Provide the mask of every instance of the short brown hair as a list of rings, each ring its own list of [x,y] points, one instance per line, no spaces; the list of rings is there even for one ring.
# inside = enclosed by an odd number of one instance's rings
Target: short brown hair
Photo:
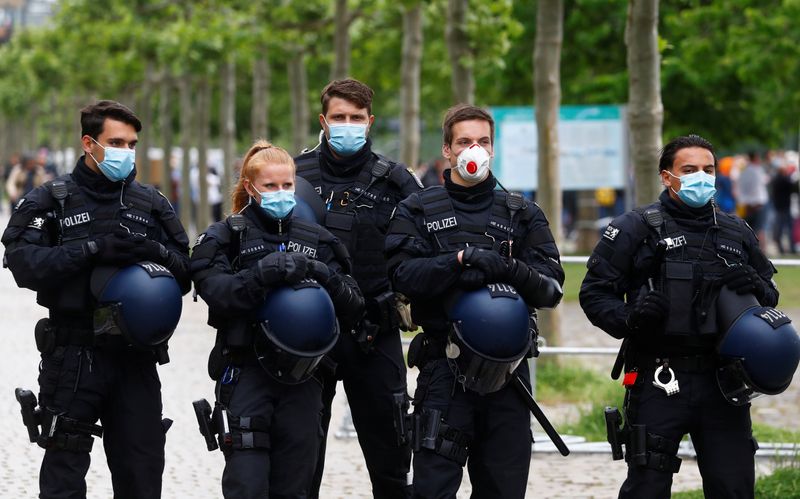
[[[322,115],[326,115],[328,108],[328,104],[331,98],[338,97],[343,99],[355,105],[360,108],[367,108],[367,113],[371,115],[371,106],[374,93],[372,89],[360,81],[353,79],[332,80],[321,92]]]
[[[452,129],[455,124],[463,121],[474,120],[480,120],[488,122],[490,126],[490,138],[493,144],[494,136],[494,121],[491,115],[485,110],[475,106],[466,104],[457,104],[447,110],[444,118],[442,127],[443,131],[443,144],[450,145],[453,139],[453,134]]]
[[[88,135],[95,139],[103,132],[104,123],[106,119],[111,119],[125,123],[134,127],[136,132],[140,132],[142,128],[141,121],[129,108],[118,102],[109,100],[102,100],[81,109],[81,121],[82,135]]]

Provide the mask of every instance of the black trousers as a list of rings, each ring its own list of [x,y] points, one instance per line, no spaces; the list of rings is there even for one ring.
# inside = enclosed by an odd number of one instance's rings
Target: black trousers
[[[331,406],[336,390],[337,379],[342,380],[360,445],[364,455],[372,486],[373,496],[380,499],[405,498],[411,494],[406,480],[410,468],[411,452],[409,447],[398,445],[393,419],[393,393],[407,393],[406,369],[399,332],[392,334],[379,335],[376,339],[371,352],[366,355],[349,334],[343,333],[331,355],[338,364],[336,378],[329,375],[325,377],[323,396],[324,407],[322,420],[324,433],[327,437],[331,416]],[[325,444],[323,440],[315,475],[315,497],[319,497],[319,488],[324,468]]]
[[[237,381],[229,393],[230,399],[221,401],[228,406],[229,413],[235,417],[263,418],[268,426],[269,448],[235,449],[225,452],[226,463],[222,478],[222,489],[224,497],[231,499],[265,498],[278,499],[306,499],[309,495],[322,433],[320,425],[322,383],[313,377],[299,385],[287,385],[274,380],[259,365],[252,363],[242,367]],[[220,401],[221,385],[218,381],[216,392]]]
[[[458,384],[446,358],[427,362],[420,373],[414,399],[415,413],[420,414],[422,407],[441,411],[444,423],[466,434],[471,441],[467,465],[471,483],[473,487],[472,498],[503,499],[525,498],[531,455],[532,439],[529,410],[513,387],[507,386],[500,390],[483,396],[470,390],[466,390]],[[414,497],[427,499],[454,498],[462,482],[463,468],[459,463],[428,449],[424,448],[414,454]],[[523,362],[516,370],[530,386],[527,362]]]
[[[95,423],[99,418],[104,429],[103,442],[111,475],[115,498],[159,498],[161,494],[162,475],[164,467],[165,430],[162,424],[161,386],[152,353],[110,351],[73,346],[57,347],[53,354],[43,354],[39,379],[40,390],[39,405],[85,423]],[[90,465],[90,453],[48,449],[45,453],[40,472],[40,497],[44,499],[57,498],[85,498],[87,493],[85,477]]]
[[[726,401],[718,389],[714,369],[698,372],[674,372],[680,388],[678,393],[668,397],[665,392],[652,384],[654,373],[653,369],[640,372],[639,378],[628,394],[629,400],[628,413],[632,424],[645,424],[647,432],[678,442],[687,434],[691,435],[703,484],[705,498],[754,498],[754,456],[757,445],[752,436],[749,406],[733,406]],[[673,473],[629,464],[628,475],[620,490],[619,498],[670,498]],[[669,376],[662,372],[661,381],[667,380]]]

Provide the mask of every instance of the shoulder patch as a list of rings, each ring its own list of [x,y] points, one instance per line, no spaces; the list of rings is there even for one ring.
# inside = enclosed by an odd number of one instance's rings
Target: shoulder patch
[[[621,230],[609,224],[603,234],[603,237],[613,242]]]
[[[15,210],[17,210],[23,205],[26,200],[26,198],[22,197],[24,198],[20,198],[14,207]]]
[[[405,169],[411,174],[411,175],[415,182],[420,188],[424,188],[424,186],[421,180],[413,170],[409,167]]]
[[[30,222],[27,227],[39,230],[43,230],[42,229],[45,223],[45,219],[42,217],[34,217]]]
[[[202,243],[206,236],[206,233],[202,233],[198,235],[195,242],[195,246],[196,246]]]

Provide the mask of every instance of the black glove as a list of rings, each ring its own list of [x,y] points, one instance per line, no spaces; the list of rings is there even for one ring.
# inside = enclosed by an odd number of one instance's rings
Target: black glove
[[[465,268],[459,277],[458,286],[465,290],[474,290],[484,286],[487,282],[485,274],[482,270],[475,268]]]
[[[668,299],[666,295],[656,290],[650,290],[639,296],[635,304],[630,311],[626,320],[626,324],[633,330],[637,330],[644,327],[662,322],[667,315],[669,308]]]
[[[326,264],[316,259],[308,259],[307,276],[315,279],[318,283],[324,287],[326,287],[331,278],[331,274],[330,270]]]
[[[88,241],[83,244],[84,255],[92,261],[104,264],[122,266],[132,264],[142,260],[140,246],[137,242],[130,238],[123,236],[124,231],[119,231]]]
[[[721,284],[726,285],[732,290],[740,295],[747,294],[752,294],[759,300],[763,299],[766,292],[766,288],[764,283],[754,268],[745,264],[730,267],[723,272],[720,278]]]
[[[305,276],[308,265],[306,256],[300,253],[273,252],[259,260],[256,271],[257,278],[265,285],[273,285],[278,283],[284,281],[290,284],[295,284],[301,281]]]
[[[462,257],[462,263],[467,266],[475,267],[483,272],[488,282],[507,282],[509,270],[507,261],[498,252],[473,247],[469,247],[464,250]]]

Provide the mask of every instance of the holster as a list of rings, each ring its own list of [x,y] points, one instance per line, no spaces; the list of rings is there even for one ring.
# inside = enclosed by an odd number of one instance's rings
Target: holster
[[[412,427],[413,415],[408,413],[409,405],[409,398],[405,392],[393,393],[393,413],[394,425],[397,435],[397,442],[398,446],[405,446],[410,444],[412,439]]]

